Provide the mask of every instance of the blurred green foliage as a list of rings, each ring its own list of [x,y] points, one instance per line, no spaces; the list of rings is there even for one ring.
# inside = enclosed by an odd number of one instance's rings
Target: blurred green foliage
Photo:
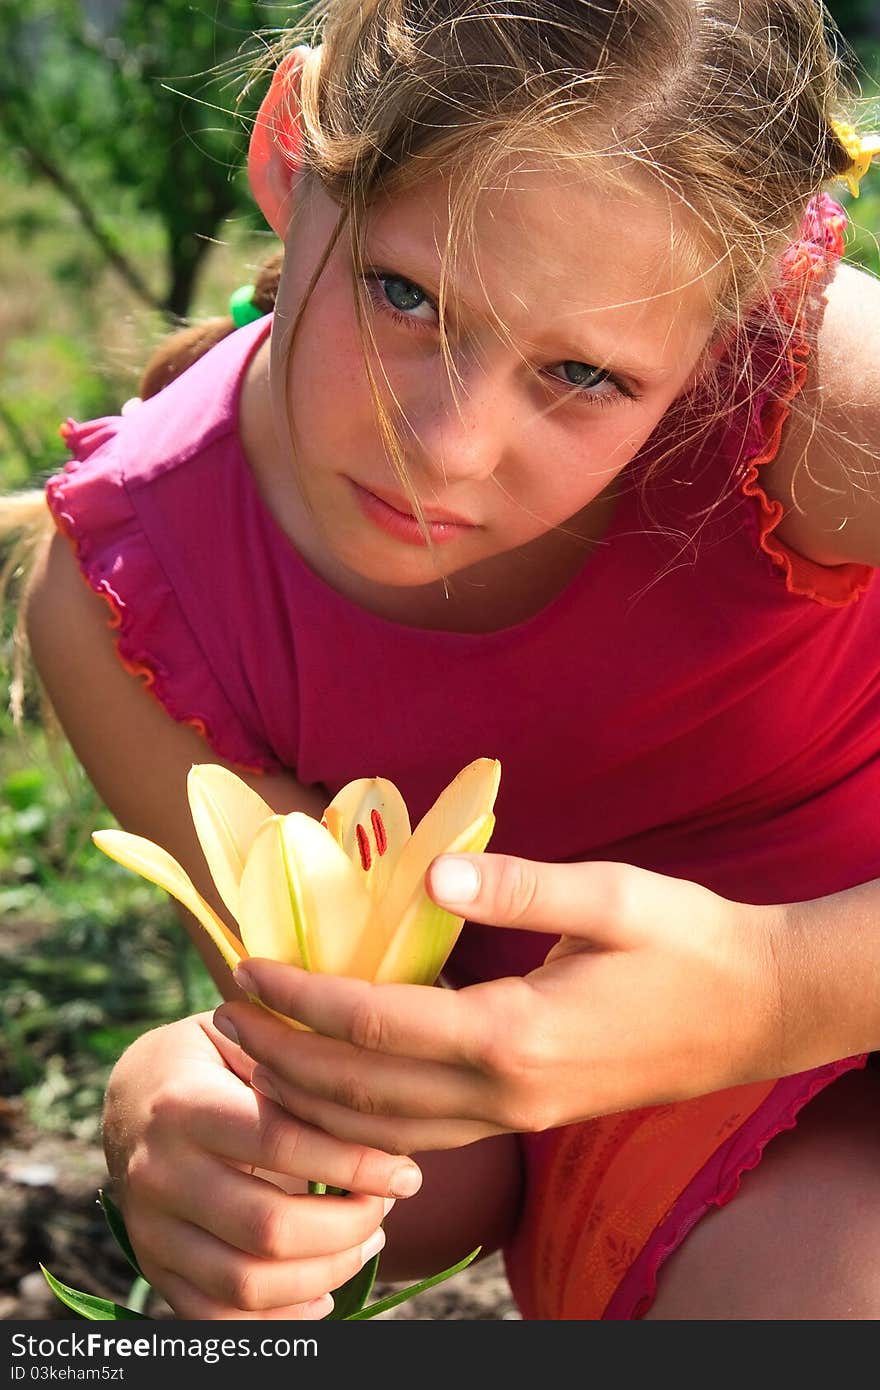
[[[878,11],[877,0],[827,0],[827,7],[842,30],[850,39],[864,39],[871,38],[880,39],[880,15]]]
[[[198,272],[221,225],[233,215],[256,227],[264,225],[248,194],[243,172],[249,131],[268,78],[254,74],[254,62],[265,54],[266,43],[304,7],[253,0],[227,0],[220,17],[215,7],[164,3],[160,0],[128,0],[102,28],[79,0],[4,0],[0,15],[0,137],[25,174],[50,183],[76,211],[85,236],[149,304],[181,319],[188,315]],[[141,211],[158,220],[164,237],[164,284],[147,278],[128,239],[128,228]],[[73,282],[90,271],[73,258],[66,269]],[[120,225],[110,215],[121,199],[126,217]]]
[[[91,830],[113,824],[64,743],[49,747],[44,731],[31,725],[20,735],[4,715],[0,719],[0,907],[0,1095],[24,1094],[32,1118],[43,1126],[96,1138],[103,1091],[110,1068],[125,1047],[146,1029],[215,1003],[217,993],[194,947],[184,933],[165,894],[107,859],[90,841]]]

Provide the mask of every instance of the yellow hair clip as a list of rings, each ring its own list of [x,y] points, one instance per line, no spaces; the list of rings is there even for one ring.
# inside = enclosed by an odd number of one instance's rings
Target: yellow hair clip
[[[831,128],[851,159],[850,167],[841,176],[853,197],[858,199],[860,181],[867,174],[873,158],[880,154],[880,135],[860,136],[852,125],[836,121],[831,121]]]

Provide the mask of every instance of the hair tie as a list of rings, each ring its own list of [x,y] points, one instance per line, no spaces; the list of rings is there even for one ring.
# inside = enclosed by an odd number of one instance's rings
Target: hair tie
[[[253,303],[255,287],[252,283],[240,287],[234,291],[229,300],[229,311],[236,328],[241,328],[254,321],[264,316],[264,312]]]
[[[854,199],[859,197],[861,179],[867,174],[873,158],[880,153],[880,135],[861,137],[852,125],[836,121],[830,121],[831,128],[851,160],[849,168],[839,176],[847,185]]]

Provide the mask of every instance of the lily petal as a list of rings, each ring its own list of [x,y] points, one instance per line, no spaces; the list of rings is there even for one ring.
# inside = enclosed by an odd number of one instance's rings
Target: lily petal
[[[248,784],[220,765],[205,764],[192,767],[187,780],[187,790],[192,817],[199,840],[215,884],[224,904],[235,919],[239,918],[240,898],[239,887],[247,855],[260,826],[273,815],[272,809]]]
[[[109,829],[92,833],[92,838],[97,847],[117,862],[167,891],[192,913],[205,929],[231,970],[247,956],[242,944],[198,892],[185,872],[172,856],[149,840],[123,831]]]
[[[476,760],[463,769],[444,790],[417,826],[401,853],[382,905],[382,918],[393,930],[402,919],[416,893],[424,891],[424,876],[431,861],[440,854],[452,852],[451,847],[493,810],[500,782],[501,769],[499,761],[485,758]]]
[[[371,911],[371,897],[365,886],[365,877],[359,865],[355,866],[324,827],[307,814],[293,813],[284,818],[283,828],[284,850],[288,874],[303,905],[313,970],[368,979],[378,954],[378,943],[370,939],[366,929]]]
[[[273,814],[257,831],[246,861],[240,883],[240,910],[239,923],[244,943],[250,955],[260,956],[312,970],[304,911],[298,894],[292,890],[286,866],[282,833],[283,816]]]
[[[307,814],[295,812],[283,817],[275,815],[258,831],[246,863],[241,883],[241,927],[243,940],[250,954],[264,956],[314,971],[359,976],[362,962],[376,956],[376,946],[371,946],[364,932],[370,910],[370,898],[364,886],[363,876],[324,827]]]
[[[380,898],[386,890],[401,852],[412,834],[407,806],[397,787],[385,778],[363,778],[349,783],[338,792],[325,811],[322,822],[356,867],[365,874],[367,888],[375,900]]]
[[[373,977],[376,983],[394,982],[434,984],[459,937],[465,919],[451,914],[434,903],[425,892],[423,874],[420,884],[412,896],[391,936]],[[444,853],[480,853],[487,847],[495,826],[495,817],[491,812],[472,825],[445,849]]]

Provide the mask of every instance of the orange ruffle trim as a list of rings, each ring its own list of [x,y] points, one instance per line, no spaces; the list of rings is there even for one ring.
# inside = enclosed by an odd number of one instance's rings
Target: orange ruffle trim
[[[766,400],[759,417],[764,443],[758,454],[752,458],[742,486],[742,494],[756,499],[760,547],[784,574],[786,589],[793,594],[810,598],[827,607],[843,607],[855,602],[868,587],[874,574],[873,568],[856,562],[827,567],[798,553],[773,534],[785,515],[782,503],[768,498],[759,481],[759,469],[777,457],[785,424],[791,412],[791,402],[802,389],[807,373],[810,348],[803,326],[803,307],[812,284],[826,272],[828,265],[843,256],[845,216],[829,198],[817,210],[826,234],[826,247],[821,247],[813,240],[803,239],[793,244],[783,260],[783,283],[774,300],[790,332],[787,355],[791,379],[785,389]]]

